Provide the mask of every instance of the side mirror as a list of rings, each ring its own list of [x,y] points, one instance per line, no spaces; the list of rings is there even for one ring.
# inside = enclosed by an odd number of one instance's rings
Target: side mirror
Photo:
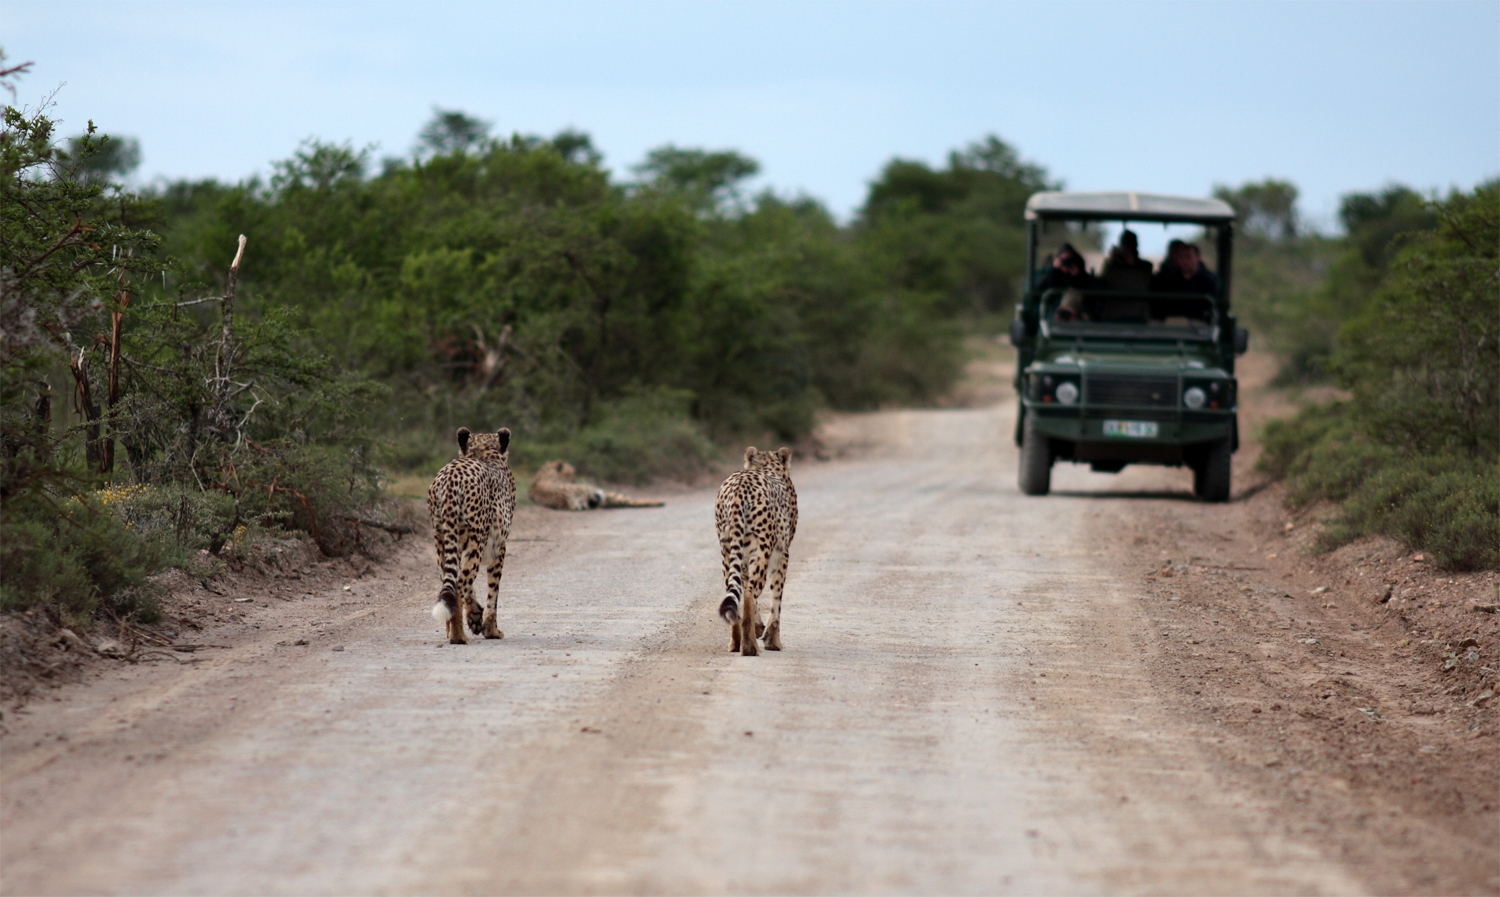
[[[1026,341],[1027,329],[1024,320],[1017,318],[1011,322],[1009,335],[1012,345],[1019,347]]]
[[[1247,351],[1249,342],[1249,334],[1247,329],[1240,327],[1236,327],[1233,334],[1234,340],[1234,351],[1237,356],[1243,354]]]

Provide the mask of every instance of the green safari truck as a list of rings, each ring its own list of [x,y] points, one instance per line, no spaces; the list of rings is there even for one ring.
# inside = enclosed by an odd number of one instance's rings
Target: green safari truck
[[[1019,487],[1028,496],[1048,493],[1052,466],[1058,460],[1087,464],[1095,471],[1116,473],[1128,464],[1187,465],[1194,473],[1194,494],[1208,502],[1227,502],[1231,489],[1231,455],[1238,447],[1236,357],[1247,348],[1248,336],[1229,312],[1234,212],[1224,201],[1129,192],[1074,193],[1044,192],[1030,196],[1024,213],[1028,224],[1026,289],[1009,333],[1018,354],[1015,383],[1020,403],[1014,438],[1020,448]],[[1105,222],[1197,225],[1215,250],[1217,288],[1198,292],[1153,290],[1146,276],[1111,288],[1102,282],[1083,287],[1044,287],[1037,271],[1038,244],[1070,222]]]

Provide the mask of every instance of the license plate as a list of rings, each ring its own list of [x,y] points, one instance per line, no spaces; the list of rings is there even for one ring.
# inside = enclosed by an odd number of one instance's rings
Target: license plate
[[[1103,432],[1104,436],[1143,438],[1153,438],[1159,435],[1159,423],[1154,421],[1103,420]]]

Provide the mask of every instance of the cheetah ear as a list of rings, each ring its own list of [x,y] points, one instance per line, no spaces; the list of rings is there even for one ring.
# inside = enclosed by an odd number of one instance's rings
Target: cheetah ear
[[[777,452],[783,467],[787,467],[791,454],[791,450],[787,447],[781,447]]]
[[[745,450],[744,457],[744,466],[746,470],[750,467],[751,463],[758,454],[757,450],[754,446],[750,446]]]
[[[457,431],[457,442],[459,446],[461,454],[467,454],[468,446],[471,434],[471,431],[464,427],[460,427]]]
[[[501,428],[497,433],[501,453],[503,454],[507,452],[511,434],[508,428]]]

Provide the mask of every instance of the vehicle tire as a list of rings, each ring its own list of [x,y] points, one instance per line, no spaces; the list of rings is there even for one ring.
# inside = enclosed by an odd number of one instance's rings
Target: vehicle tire
[[[1018,484],[1021,491],[1027,495],[1046,495],[1050,488],[1050,471],[1052,460],[1048,438],[1035,432],[1031,421],[1027,420],[1024,424],[1019,467]]]
[[[1205,482],[1204,476],[1206,451],[1196,451],[1190,448],[1185,463],[1193,473],[1193,482],[1192,489],[1195,497],[1203,498]]]
[[[1230,440],[1224,440],[1210,445],[1202,463],[1201,473],[1195,473],[1195,483],[1200,480],[1202,485],[1198,492],[1200,498],[1207,502],[1221,503],[1229,501],[1231,490],[1231,464],[1232,452]]]

